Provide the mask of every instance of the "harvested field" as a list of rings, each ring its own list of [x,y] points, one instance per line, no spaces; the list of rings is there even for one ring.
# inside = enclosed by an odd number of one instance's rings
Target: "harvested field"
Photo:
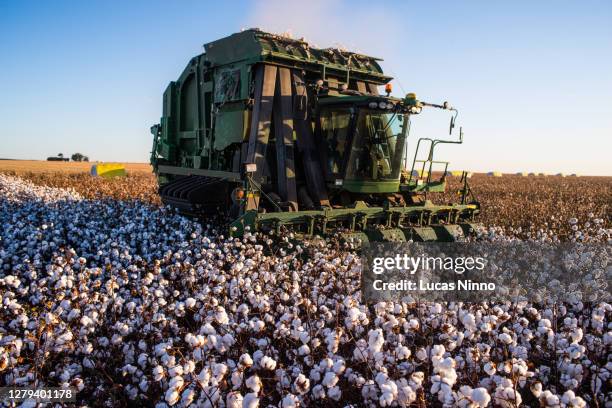
[[[522,177],[514,175],[505,175],[499,178],[490,177],[482,172],[471,176],[470,184],[483,209],[479,220],[486,226],[503,227],[506,234],[525,238],[536,235],[542,231],[553,231],[557,236],[568,237],[576,233],[566,221],[575,218],[582,224],[594,219],[602,219],[608,227],[611,221],[612,189],[612,177],[561,177],[557,176],[539,177]],[[91,177],[88,172],[90,166],[80,163],[72,163],[16,161],[0,161],[0,173],[19,176],[38,185],[73,189],[86,198],[138,199],[156,205],[160,204],[155,177],[149,164],[139,163],[127,163],[128,177],[109,180]],[[431,199],[438,202],[452,202],[458,199],[457,192],[460,188],[458,177],[448,177],[449,185],[446,193],[441,195],[433,195]],[[587,228],[593,227],[591,222]]]
[[[86,199],[98,199],[109,198],[121,200],[137,199],[152,204],[161,204],[157,191],[157,183],[150,165],[145,163],[126,163],[127,176],[111,179],[106,179],[98,177],[92,177],[89,173],[92,163],[74,162],[60,163],[62,162],[0,160],[0,173],[18,176],[24,180],[28,180],[37,185],[61,188],[73,189]]]
[[[123,179],[100,180],[83,173],[10,171],[20,177],[0,174],[0,385],[72,386],[78,390],[78,405],[107,406],[296,407],[300,406],[494,407],[603,407],[612,404],[612,305],[604,302],[592,304],[577,300],[566,304],[500,303],[418,303],[395,302],[363,303],[359,296],[361,262],[356,250],[332,240],[296,244],[283,237],[247,234],[243,239],[224,239],[211,227],[188,220],[158,205],[155,180],[151,174],[134,173]],[[489,178],[477,175],[471,181],[485,210],[483,240],[509,241],[513,236],[610,243],[609,216],[611,178]]]
[[[522,238],[534,237],[544,231],[552,232],[561,237],[570,237],[576,233],[567,221],[574,218],[588,228],[593,227],[592,219],[603,219],[606,226],[610,226],[612,199],[612,177],[569,177],[565,178],[556,176],[542,177],[523,177],[511,175],[498,178],[489,177],[483,174],[475,174],[470,180],[470,184],[483,209],[479,220],[486,226],[499,226],[504,228],[506,234],[518,236]],[[451,178],[449,187],[442,200],[450,202],[457,199],[454,193],[460,188],[458,178]]]
[[[89,173],[91,166],[97,162],[62,162],[48,161],[26,160],[0,160],[0,172],[5,173],[21,174],[28,173],[45,173],[49,172],[54,173]],[[147,163],[123,163],[129,173],[152,173],[151,166]]]

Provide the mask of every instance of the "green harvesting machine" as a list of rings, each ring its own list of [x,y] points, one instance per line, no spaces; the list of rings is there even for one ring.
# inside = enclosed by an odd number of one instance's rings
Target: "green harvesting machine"
[[[420,101],[411,93],[402,98],[391,97],[391,78],[383,73],[377,58],[333,48],[321,49],[309,46],[305,41],[250,29],[204,45],[205,52],[192,58],[178,79],[169,84],[163,95],[163,114],[159,124],[152,126],[153,142],[151,161],[158,178],[162,202],[192,217],[227,215],[229,234],[239,236],[247,231],[289,230],[301,235],[323,235],[340,234],[343,238],[365,241],[451,241],[472,231],[480,208],[469,187],[467,174],[463,173],[460,200],[452,204],[433,204],[430,194],[446,190],[448,163],[434,160],[434,148],[441,143],[463,143],[462,131],[455,140],[421,138],[417,141],[413,159],[408,159],[408,137],[411,117],[426,108],[446,109],[451,117],[450,134],[454,128],[457,111],[447,103],[435,104]],[[385,95],[379,94],[379,87],[384,87]]]

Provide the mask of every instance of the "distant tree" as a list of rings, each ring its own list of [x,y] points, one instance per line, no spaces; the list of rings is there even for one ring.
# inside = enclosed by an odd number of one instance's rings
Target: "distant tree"
[[[63,156],[63,153],[59,153],[58,152],[57,157],[63,158],[64,154]]]
[[[84,162],[89,162],[89,157],[88,156],[84,156],[83,159]]]
[[[84,159],[87,157],[80,153],[74,153],[71,157],[72,160],[76,162],[87,161],[89,161]]]

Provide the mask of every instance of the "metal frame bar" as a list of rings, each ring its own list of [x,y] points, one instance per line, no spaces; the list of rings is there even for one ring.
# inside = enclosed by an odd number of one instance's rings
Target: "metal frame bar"
[[[224,171],[201,169],[189,168],[163,165],[159,165],[157,168],[158,174],[167,174],[188,176],[192,175],[196,175],[212,177],[225,179],[232,182],[242,182],[242,179],[240,173],[228,172]]]

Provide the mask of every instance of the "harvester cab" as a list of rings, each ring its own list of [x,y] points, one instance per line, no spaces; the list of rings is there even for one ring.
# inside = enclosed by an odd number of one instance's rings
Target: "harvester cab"
[[[462,135],[458,142],[423,138],[419,140],[411,172],[407,173],[407,140],[410,129],[410,116],[419,114],[426,105],[455,112],[451,118],[451,133],[458,112],[446,103],[439,105],[417,101],[415,94],[408,94],[403,100],[386,96],[353,96],[341,98],[329,98],[319,101],[315,121],[322,146],[321,153],[327,178],[330,183],[330,193],[379,194],[396,194],[403,186],[404,191],[427,191],[439,189],[441,182],[407,177],[411,173],[422,175],[426,174],[425,168],[416,171],[417,164],[427,166],[431,175],[434,164],[447,163],[434,160],[434,148],[439,143],[462,143]],[[417,160],[422,141],[431,141],[429,153],[426,160]],[[441,174],[441,180],[444,181],[447,168]]]
[[[414,240],[453,240],[471,230],[479,208],[465,179],[460,203],[435,205],[427,194],[445,190],[447,167],[433,177],[434,167],[444,163],[434,160],[434,148],[441,143],[462,143],[462,133],[458,141],[419,139],[410,171],[407,151],[411,117],[430,107],[451,111],[451,133],[457,112],[446,103],[439,105],[419,101],[413,93],[401,98],[390,97],[390,77],[383,74],[377,58],[335,49],[317,49],[304,42],[252,29],[205,45],[206,53],[194,58],[177,81],[172,82],[164,94],[164,112],[160,124],[153,126],[154,144],[151,160],[160,181],[160,194],[164,203],[175,206],[184,213],[197,216],[226,213],[230,216],[229,232],[238,237],[247,230],[290,230],[303,235],[341,234],[346,239],[395,241]],[[386,96],[378,93],[379,86],[385,86]],[[423,150],[426,157],[418,158]]]

